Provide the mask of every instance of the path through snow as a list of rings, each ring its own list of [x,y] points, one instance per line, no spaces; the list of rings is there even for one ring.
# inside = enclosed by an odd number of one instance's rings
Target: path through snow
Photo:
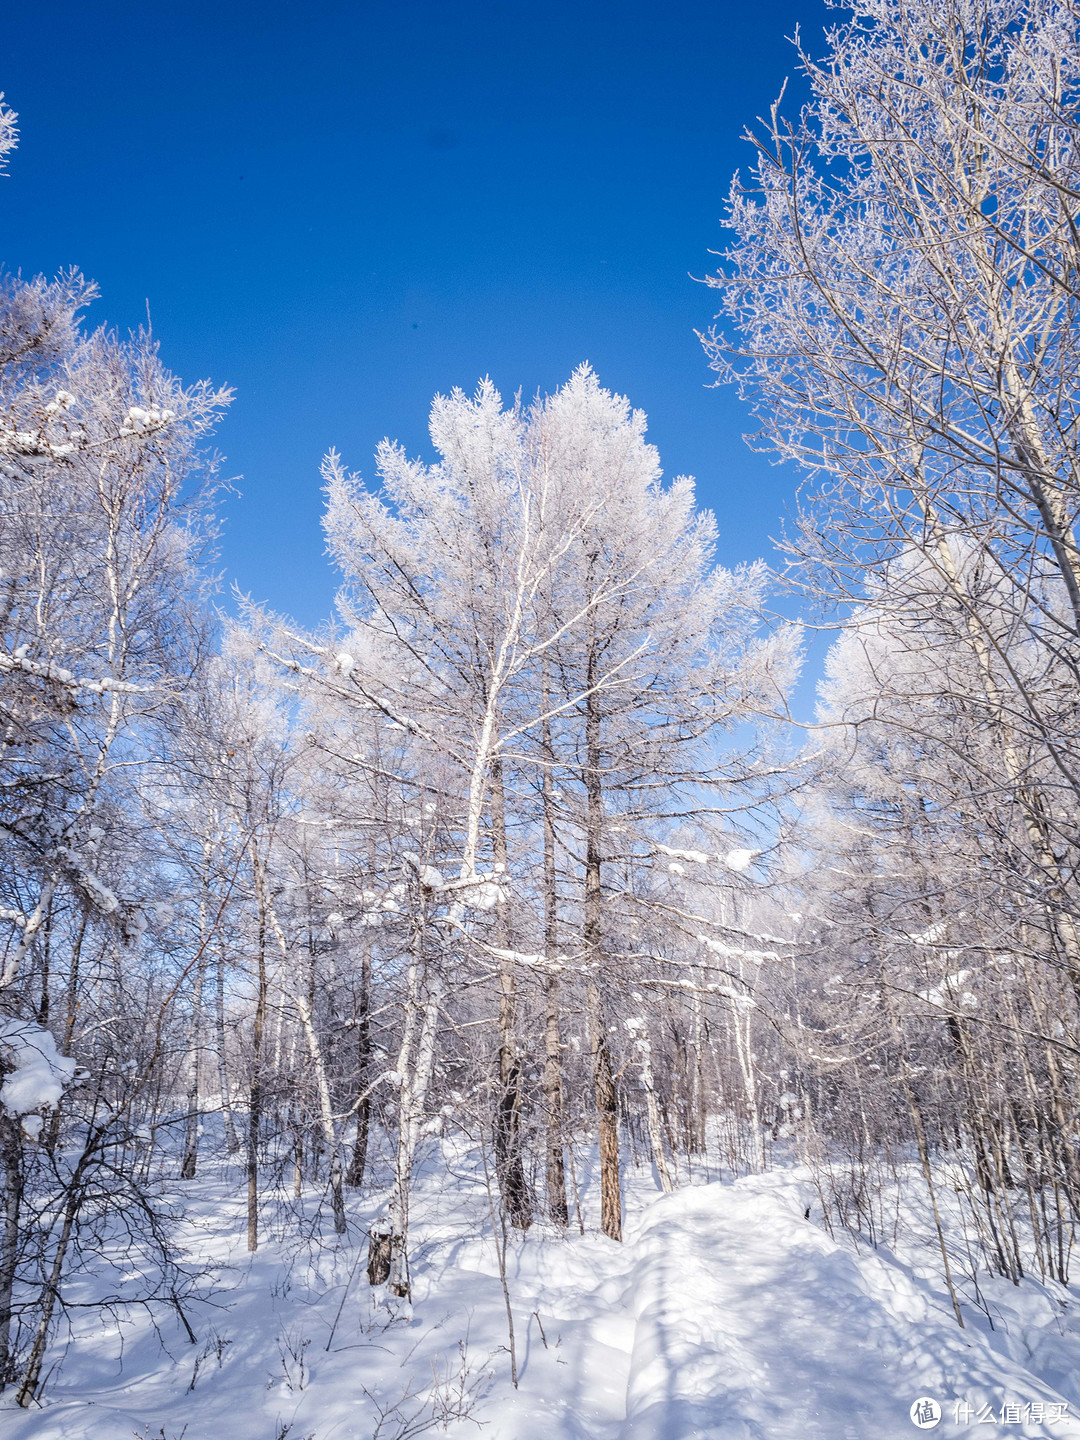
[[[777,1175],[684,1190],[649,1207],[635,1242],[630,1299],[636,1321],[630,1363],[626,1418],[618,1440],[892,1440],[918,1434],[908,1411],[918,1396],[934,1397],[944,1410],[938,1434],[1080,1436],[1080,1423],[1065,1421],[999,1423],[1002,1405],[1042,1405],[1044,1417],[1066,1399],[991,1347],[977,1330],[960,1330],[950,1312],[896,1262],[837,1243],[803,1217],[804,1188]],[[989,1404],[998,1424],[973,1423]],[[956,1425],[957,1404],[971,1406],[966,1423]]]
[[[304,1259],[281,1243],[269,1243],[252,1258],[238,1250],[243,1230],[235,1187],[205,1181],[191,1247],[231,1276],[210,1319],[224,1344],[192,1380],[193,1349],[178,1330],[163,1353],[151,1326],[119,1332],[85,1323],[51,1380],[43,1409],[14,1412],[9,1391],[0,1400],[0,1431],[7,1440],[175,1440],[354,1440],[372,1440],[374,1396],[387,1406],[453,1365],[463,1335],[475,1374],[493,1376],[477,1418],[449,1429],[452,1440],[827,1440],[896,1440],[917,1435],[908,1412],[917,1396],[935,1397],[945,1412],[936,1435],[988,1440],[1017,1436],[1080,1440],[1077,1420],[1032,1421],[1030,1406],[1080,1408],[1080,1328],[1040,1320],[1037,1343],[956,1325],[946,1298],[895,1257],[831,1239],[802,1212],[816,1196],[804,1173],[786,1171],[652,1197],[646,1175],[630,1181],[627,1243],[618,1246],[597,1235],[558,1234],[539,1226],[512,1241],[509,1266],[522,1383],[516,1393],[509,1385],[504,1310],[485,1194],[460,1164],[454,1188],[436,1173],[416,1191],[414,1309],[395,1320],[355,1274],[356,1236],[338,1250],[324,1240]],[[1004,1295],[1015,1306],[1038,1303],[1061,1311],[1061,1302],[1035,1286]],[[352,1202],[357,1226],[368,1224],[375,1210]],[[1005,1404],[1017,1405],[1017,1423],[1000,1423]],[[972,1406],[966,1423],[955,1424],[956,1403]],[[1043,1374],[1041,1379],[1006,1353],[1010,1348]]]

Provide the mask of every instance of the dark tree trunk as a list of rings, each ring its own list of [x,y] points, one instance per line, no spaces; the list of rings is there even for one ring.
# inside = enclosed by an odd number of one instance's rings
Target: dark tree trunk
[[[11,1328],[14,1282],[19,1243],[19,1227],[23,1184],[22,1145],[19,1124],[15,1117],[0,1116],[0,1166],[3,1172],[4,1194],[2,1231],[0,1235],[0,1391],[14,1378],[14,1356],[11,1349]]]
[[[493,1125],[495,1156],[501,1194],[507,1217],[513,1227],[524,1230],[532,1224],[532,1200],[525,1174],[522,1155],[522,1072],[516,1037],[517,995],[514,961],[508,957],[500,960],[499,983],[499,1085]],[[493,850],[496,867],[505,877],[508,865],[502,768],[501,761],[496,759],[491,766],[491,810]],[[514,945],[508,901],[498,907],[497,930],[500,949],[511,951]]]
[[[586,679],[586,749],[585,786],[587,799],[584,913],[583,941],[590,978],[587,984],[587,1005],[595,1096],[598,1120],[601,1180],[601,1227],[604,1234],[617,1241],[622,1237],[617,1095],[602,1004],[599,978],[602,967],[602,885],[601,874],[603,831],[602,757],[600,739],[600,706],[596,688],[598,672],[597,640],[594,632],[589,644]]]
[[[69,1185],[61,1228],[49,1273],[43,1288],[41,1310],[25,1372],[16,1395],[16,1403],[23,1408],[28,1408],[36,1397],[54,1311],[60,1291],[66,1255],[81,1205],[85,1166],[90,1156],[97,1147],[100,1133],[90,1143],[76,1168]]]
[[[563,1152],[563,1108],[559,984],[558,973],[550,973],[545,983],[544,1082],[546,1132],[546,1191],[549,1217],[556,1224],[564,1227],[569,1223]],[[556,838],[554,820],[553,769],[554,757],[550,721],[547,717],[549,698],[545,665],[543,695],[543,739],[545,758],[542,786],[543,794],[545,953],[549,965],[555,965],[558,945],[558,900],[556,884]]]
[[[363,1097],[357,1105],[356,1118],[357,1132],[345,1180],[348,1185],[357,1187],[362,1184],[368,1149],[371,1107],[370,1096],[364,1094],[369,1084],[371,1041],[370,1019],[371,963],[370,947],[365,946],[362,957],[361,972],[361,988],[357,1029],[358,1051],[358,1088]]]
[[[262,887],[259,883],[257,890],[259,897],[259,916],[257,962],[258,966],[258,988],[253,1030],[252,1070],[250,1088],[247,1145],[247,1248],[253,1253],[258,1247],[258,1149],[263,1100],[262,1079],[262,1057],[267,1001],[267,979],[265,950],[266,926],[262,903]]]
[[[390,1224],[383,1222],[377,1222],[370,1231],[367,1272],[369,1284],[374,1286],[386,1283],[390,1276],[392,1245],[392,1234]]]

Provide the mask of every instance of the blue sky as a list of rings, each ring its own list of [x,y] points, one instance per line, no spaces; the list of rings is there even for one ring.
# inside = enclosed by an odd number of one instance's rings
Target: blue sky
[[[746,412],[734,394],[714,390],[693,328],[710,322],[713,296],[689,277],[709,271],[730,174],[750,156],[739,134],[772,100],[795,60],[785,39],[800,21],[814,48],[828,17],[822,0],[674,0],[664,3],[550,0],[542,6],[502,3],[211,4],[196,0],[173,7],[52,2],[43,12],[23,6],[4,17],[9,58],[0,83],[21,118],[22,141],[0,190],[5,262],[12,268],[48,272],[74,263],[101,284],[93,319],[127,329],[150,315],[168,364],[188,381],[207,376],[237,388],[236,403],[218,438],[242,495],[229,501],[221,559],[227,580],[309,625],[330,613],[335,580],[321,551],[319,458],[331,444],[369,476],[374,445],[387,434],[427,454],[426,415],[431,396],[489,373],[505,394],[555,388],[582,359],[646,412],[667,473],[695,473],[702,501],[718,511],[724,563],[766,555],[797,477],[745,448]]]

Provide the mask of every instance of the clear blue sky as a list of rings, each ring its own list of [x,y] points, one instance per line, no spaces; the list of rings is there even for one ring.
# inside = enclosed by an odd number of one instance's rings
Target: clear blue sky
[[[34,272],[76,264],[102,286],[92,317],[124,329],[139,324],[148,304],[167,364],[188,381],[207,376],[236,387],[237,399],[219,439],[243,496],[228,502],[222,559],[227,579],[308,625],[329,614],[335,582],[321,551],[319,457],[332,444],[369,476],[373,447],[385,434],[427,454],[426,413],[432,395],[490,374],[505,394],[555,388],[582,359],[647,413],[666,471],[696,474],[702,500],[718,511],[725,564],[764,554],[797,478],[745,449],[746,415],[735,394],[714,390],[693,328],[710,322],[713,296],[689,277],[710,270],[730,173],[749,158],[740,130],[767,109],[795,60],[785,38],[799,21],[815,49],[828,15],[821,0],[554,1],[528,6],[490,0],[288,4],[193,0],[171,6],[53,1],[40,10],[22,5],[5,15],[7,63],[0,84],[21,119],[22,141],[0,190],[6,265]]]

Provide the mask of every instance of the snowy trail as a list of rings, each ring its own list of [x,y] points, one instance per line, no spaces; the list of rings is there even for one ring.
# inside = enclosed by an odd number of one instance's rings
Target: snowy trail
[[[834,1239],[802,1213],[816,1194],[806,1171],[789,1170],[657,1196],[647,1171],[627,1176],[627,1242],[615,1245],[590,1228],[584,1236],[543,1225],[511,1238],[508,1267],[521,1384],[510,1386],[506,1316],[484,1190],[463,1170],[453,1188],[426,1176],[416,1195],[414,1305],[397,1314],[357,1276],[358,1236],[305,1251],[269,1239],[254,1257],[243,1251],[242,1203],[226,1183],[203,1182],[200,1202],[188,1197],[195,1253],[222,1267],[217,1309],[199,1316],[200,1342],[146,1324],[121,1331],[87,1322],[53,1352],[59,1363],[42,1410],[16,1411],[10,1390],[0,1398],[0,1434],[9,1440],[332,1440],[372,1440],[376,1402],[408,1411],[435,1373],[452,1373],[461,1338],[482,1393],[472,1417],[435,1432],[455,1440],[725,1440],[896,1440],[917,1435],[908,1411],[919,1395],[936,1398],[944,1414],[935,1436],[975,1440],[1080,1440],[1080,1421],[1050,1417],[1053,1404],[1080,1414],[1080,1326],[1067,1291],[984,1281],[1000,1324],[992,1336],[976,1322],[961,1331],[934,1281],[934,1256],[920,1274],[889,1253]],[[377,1213],[374,1199],[353,1212],[360,1227]],[[1017,1406],[1015,1421],[1000,1423],[998,1418],[1005,1403]],[[392,1440],[398,1430],[388,1423],[378,1440]],[[1042,1422],[1031,1418],[1030,1405],[1044,1406]],[[971,1407],[956,1424],[956,1402]]]
[[[1072,1420],[1000,1422],[1002,1404],[1056,1404],[1066,1399],[998,1352],[975,1330],[961,1331],[947,1311],[893,1261],[837,1244],[802,1216],[802,1187],[784,1185],[774,1176],[681,1191],[650,1206],[634,1244],[632,1304],[636,1322],[627,1395],[627,1415],[618,1440],[881,1440],[917,1434],[908,1409],[919,1395],[938,1399],[943,1413],[938,1435],[1080,1437],[1080,1424]],[[956,1402],[972,1406],[956,1424]],[[988,1423],[985,1406],[989,1405],[999,1422]]]

